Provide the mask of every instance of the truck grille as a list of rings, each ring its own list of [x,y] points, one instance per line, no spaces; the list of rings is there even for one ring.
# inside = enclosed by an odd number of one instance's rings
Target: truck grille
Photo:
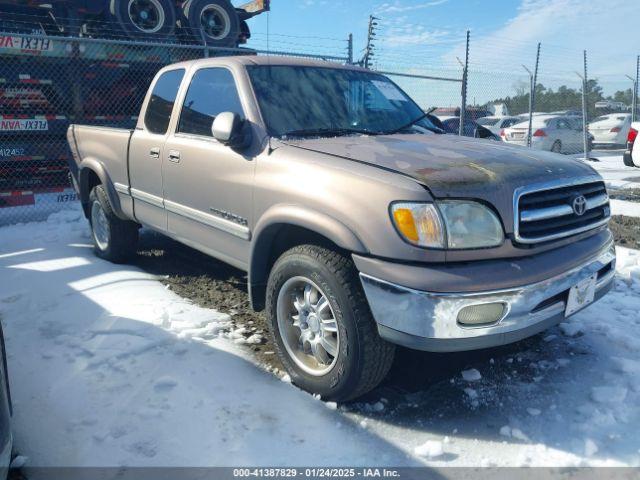
[[[515,205],[516,209],[516,240],[521,243],[537,243],[566,237],[590,230],[606,224],[610,216],[609,199],[604,182],[597,180],[586,180],[585,182],[544,188],[516,193]]]

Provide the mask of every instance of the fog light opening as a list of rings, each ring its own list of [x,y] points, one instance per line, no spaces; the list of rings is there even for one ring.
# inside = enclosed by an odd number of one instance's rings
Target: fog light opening
[[[507,304],[502,302],[497,302],[493,303],[470,305],[463,308],[458,312],[457,322],[464,326],[485,326],[497,323],[498,322],[503,319],[507,311]]]

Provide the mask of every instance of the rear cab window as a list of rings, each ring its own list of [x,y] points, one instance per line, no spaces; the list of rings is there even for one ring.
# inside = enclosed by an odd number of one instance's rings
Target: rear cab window
[[[244,117],[243,111],[236,84],[232,73],[225,68],[214,67],[200,69],[194,74],[185,97],[181,110],[177,133],[196,135],[201,136],[212,137],[212,124],[217,115],[223,112],[232,112]]]
[[[155,85],[150,98],[145,115],[144,124],[147,130],[152,133],[162,135],[166,134],[177,95],[180,86],[185,73],[185,69],[177,69],[164,72],[159,78]]]

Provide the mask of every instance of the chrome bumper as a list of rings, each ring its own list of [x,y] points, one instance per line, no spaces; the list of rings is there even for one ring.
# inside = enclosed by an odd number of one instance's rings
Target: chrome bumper
[[[378,279],[362,273],[360,275],[366,296],[381,336],[391,342],[417,349],[432,351],[453,351],[470,350],[506,344],[531,336],[561,321],[565,316],[566,303],[568,292],[572,286],[597,273],[596,301],[612,287],[615,274],[615,249],[610,245],[592,260],[563,274],[541,282],[511,289],[473,293],[436,293],[414,290]],[[480,326],[463,326],[457,322],[459,311],[466,306],[502,301],[507,307],[502,319],[496,323]]]

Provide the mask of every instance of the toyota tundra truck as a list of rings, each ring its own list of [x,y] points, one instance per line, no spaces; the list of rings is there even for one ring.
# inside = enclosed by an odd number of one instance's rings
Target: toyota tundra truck
[[[384,75],[354,66],[286,58],[245,56],[204,59],[164,67],[153,80],[134,131],[71,124],[67,136],[73,155],[73,180],[92,231],[97,256],[118,263],[135,255],[139,229],[143,225],[247,272],[249,297],[255,311],[266,310],[274,345],[295,385],[328,399],[347,402],[374,388],[388,373],[397,345],[432,352],[451,352],[486,348],[514,342],[547,329],[602,297],[613,286],[616,253],[608,225],[610,214],[609,198],[602,178],[586,164],[563,156],[485,140],[445,135],[401,88]]]

